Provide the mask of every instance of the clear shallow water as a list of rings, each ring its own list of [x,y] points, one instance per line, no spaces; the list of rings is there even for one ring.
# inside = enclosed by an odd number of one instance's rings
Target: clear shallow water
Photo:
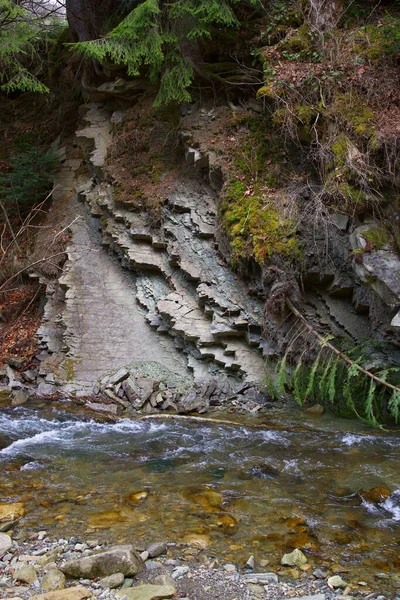
[[[97,423],[68,412],[23,408],[1,410],[0,416],[0,466],[3,472],[0,502],[24,502],[26,512],[21,524],[29,529],[45,529],[55,537],[75,535],[117,541],[138,537],[145,541],[165,538],[176,542],[194,534],[209,545],[209,551],[226,560],[244,563],[250,554],[270,561],[271,566],[279,564],[281,553],[299,546],[320,564],[325,560],[346,566],[364,580],[378,572],[399,572],[400,516],[400,431],[376,432],[357,423],[325,417],[306,421],[303,413],[277,414],[264,421],[265,429],[178,420],[121,421],[116,424]],[[387,488],[392,494],[385,502],[375,505],[362,501],[357,492],[376,487]]]

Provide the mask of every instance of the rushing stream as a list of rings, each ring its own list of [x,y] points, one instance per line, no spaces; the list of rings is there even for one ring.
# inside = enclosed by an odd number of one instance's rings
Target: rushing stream
[[[3,472],[0,501],[5,502],[23,502],[26,514],[19,523],[28,529],[46,529],[54,538],[73,535],[116,541],[138,538],[146,540],[194,541],[209,547],[208,553],[243,564],[252,553],[257,560],[269,560],[271,568],[279,564],[281,553],[299,547],[320,563],[325,559],[349,569],[364,580],[379,573],[398,571],[400,564],[398,556],[400,533],[399,431],[384,432],[374,431],[359,424],[325,416],[319,420],[305,419],[304,413],[276,414],[263,421],[265,428],[176,420],[123,420],[116,424],[100,423],[60,410],[19,407],[0,411],[0,464]],[[386,501],[376,505],[363,501],[356,492],[377,487],[387,488],[392,494]]]

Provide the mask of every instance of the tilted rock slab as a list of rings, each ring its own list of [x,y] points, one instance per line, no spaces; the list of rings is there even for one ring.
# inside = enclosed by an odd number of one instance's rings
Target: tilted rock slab
[[[126,576],[135,576],[142,568],[143,564],[139,556],[134,550],[132,545],[123,545],[114,547],[104,552],[97,553],[81,558],[68,561],[59,566],[63,573],[76,578],[84,578],[93,579],[99,577],[105,577],[117,573],[122,573]]]

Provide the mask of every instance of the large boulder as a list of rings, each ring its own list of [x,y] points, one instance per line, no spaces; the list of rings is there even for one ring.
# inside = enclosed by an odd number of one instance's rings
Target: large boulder
[[[132,545],[125,545],[111,548],[108,550],[65,562],[60,567],[63,572],[71,577],[93,579],[99,577],[105,577],[117,573],[121,573],[130,577],[136,575],[142,568],[143,564],[139,556],[134,550]]]

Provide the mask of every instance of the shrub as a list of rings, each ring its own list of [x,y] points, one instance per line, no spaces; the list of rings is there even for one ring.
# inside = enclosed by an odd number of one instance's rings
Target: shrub
[[[20,213],[25,214],[31,209],[34,204],[44,199],[51,189],[53,181],[53,175],[57,166],[57,159],[54,153],[50,151],[44,151],[36,147],[33,147],[26,151],[15,155],[9,160],[10,168],[7,173],[0,177],[0,198],[9,216]]]

